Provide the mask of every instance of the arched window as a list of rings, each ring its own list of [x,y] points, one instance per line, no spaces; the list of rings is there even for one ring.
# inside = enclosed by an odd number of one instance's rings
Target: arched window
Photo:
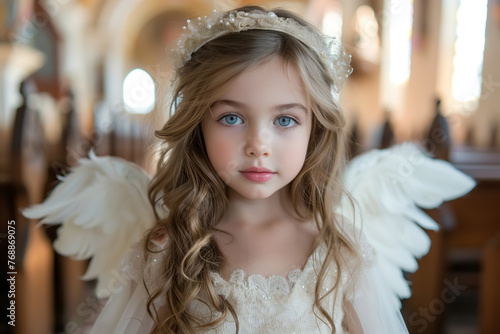
[[[155,105],[155,85],[151,76],[145,71],[141,69],[133,69],[126,77],[123,84],[123,98],[125,109],[127,112],[135,114],[146,114],[152,111]]]

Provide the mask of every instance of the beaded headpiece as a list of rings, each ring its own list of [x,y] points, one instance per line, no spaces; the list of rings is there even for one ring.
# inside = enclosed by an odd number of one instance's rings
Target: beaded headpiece
[[[246,11],[232,11],[224,13],[214,10],[209,16],[199,17],[194,20],[187,20],[187,26],[183,27],[183,31],[177,43],[177,48],[173,50],[175,58],[175,65],[179,68],[191,59],[192,54],[208,42],[227,34],[250,30],[268,30],[282,32],[292,36],[316,52],[331,76],[334,80],[334,89],[338,92],[346,78],[353,72],[350,65],[351,55],[347,54],[339,41],[334,37],[319,34],[289,18],[280,17],[273,12],[265,12],[258,10]]]

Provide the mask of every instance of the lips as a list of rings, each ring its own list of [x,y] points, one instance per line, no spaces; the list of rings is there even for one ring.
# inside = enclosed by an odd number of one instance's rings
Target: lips
[[[241,171],[241,172],[245,173],[246,172],[263,173],[273,173],[272,171],[266,168],[252,167],[246,169]]]
[[[266,182],[272,179],[276,173],[266,168],[252,167],[240,171],[240,172],[244,177],[253,182],[260,182],[258,183]]]

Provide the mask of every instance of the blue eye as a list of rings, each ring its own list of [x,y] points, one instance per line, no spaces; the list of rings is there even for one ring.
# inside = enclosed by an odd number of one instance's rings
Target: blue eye
[[[280,117],[276,120],[277,124],[278,125],[284,127],[290,127],[297,123],[293,118],[287,116],[284,116]]]
[[[223,124],[230,125],[235,125],[242,124],[242,120],[239,116],[232,114],[224,116],[218,121],[222,121]]]

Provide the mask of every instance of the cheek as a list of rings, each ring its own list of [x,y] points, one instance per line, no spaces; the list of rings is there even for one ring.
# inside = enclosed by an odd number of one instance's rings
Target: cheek
[[[295,136],[290,138],[285,142],[283,147],[289,148],[285,150],[280,150],[274,151],[280,155],[280,160],[285,167],[286,165],[289,173],[298,174],[302,167],[304,163],[307,151],[308,141],[309,136],[305,134],[301,136]]]
[[[292,150],[282,159],[284,162],[285,166],[289,166],[288,168],[292,173],[297,174],[301,169],[304,163],[305,158],[305,154],[302,151],[298,150]]]
[[[216,129],[212,129],[212,131],[209,131],[205,137],[205,142],[208,156],[214,168],[217,172],[228,171],[233,168],[232,166],[234,163],[235,153],[237,149],[235,144],[233,141],[226,139],[228,138],[220,133],[223,131],[216,131]]]

